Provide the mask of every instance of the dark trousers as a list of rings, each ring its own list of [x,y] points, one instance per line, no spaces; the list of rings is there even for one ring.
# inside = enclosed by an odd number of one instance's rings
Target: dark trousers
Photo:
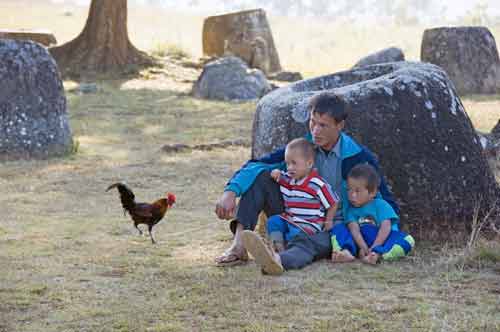
[[[254,230],[257,223],[260,212],[263,211],[268,217],[274,215],[281,214],[284,210],[283,200],[279,189],[279,185],[271,178],[269,172],[262,172],[256,179],[247,192],[241,197],[236,215],[236,220],[231,221],[231,229],[234,234],[236,227],[236,223],[242,224],[245,230]],[[297,235],[288,242],[286,250],[280,254],[281,259],[284,269],[299,269],[311,263],[315,260],[329,257],[332,249],[330,235],[327,231],[312,235],[302,234]]]

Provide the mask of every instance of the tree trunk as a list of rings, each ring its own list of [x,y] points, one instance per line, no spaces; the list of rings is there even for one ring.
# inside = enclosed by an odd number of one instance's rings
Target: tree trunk
[[[62,74],[72,76],[85,76],[99,73],[123,70],[123,66],[153,63],[151,57],[135,48],[128,38],[127,21],[127,0],[92,0],[86,24],[81,34],[71,41],[61,46],[50,48],[50,52],[55,59]]]

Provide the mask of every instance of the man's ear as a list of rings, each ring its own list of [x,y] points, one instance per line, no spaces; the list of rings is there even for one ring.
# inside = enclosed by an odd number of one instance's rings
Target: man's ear
[[[337,123],[337,127],[339,130],[343,130],[345,126],[345,120],[341,120],[341,121]]]

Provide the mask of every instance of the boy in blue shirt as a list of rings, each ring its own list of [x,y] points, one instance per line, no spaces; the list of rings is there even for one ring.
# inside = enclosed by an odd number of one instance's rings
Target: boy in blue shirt
[[[388,260],[395,259],[405,256],[410,252],[414,245],[414,240],[412,236],[400,231],[398,226],[399,218],[393,208],[384,200],[377,196],[377,189],[381,178],[370,164],[359,164],[351,169],[347,178],[347,193],[342,196],[343,204],[348,204],[344,218],[344,223],[336,225],[332,230],[332,262],[347,262],[354,261],[357,255],[365,263],[374,265],[382,259]]]

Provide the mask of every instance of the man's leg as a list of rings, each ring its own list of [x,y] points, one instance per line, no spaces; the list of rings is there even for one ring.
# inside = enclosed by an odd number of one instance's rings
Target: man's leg
[[[288,248],[284,252],[280,253],[281,264],[285,270],[302,268],[310,264],[315,260],[330,257],[331,251],[332,251],[331,240],[329,232],[321,232],[313,235],[309,235],[302,233],[293,238],[288,244]]]
[[[283,199],[278,184],[270,177],[270,173],[268,171],[264,171],[257,177],[251,187],[244,193],[240,199],[237,210],[235,220],[231,221],[230,227],[232,232],[235,234],[236,224],[242,224],[245,230],[254,230],[257,223],[260,212],[264,211],[267,216],[270,216],[280,214],[284,211]]]
[[[279,189],[279,185],[270,177],[270,173],[266,171],[260,174],[249,189],[240,199],[236,215],[236,219],[231,221],[230,228],[234,236],[231,247],[226,250],[224,254],[214,259],[219,266],[228,266],[235,265],[231,262],[241,263],[240,260],[247,261],[247,253],[243,246],[242,235],[243,230],[254,230],[258,220],[258,216],[262,210],[269,216],[282,213],[284,209],[282,197]]]

